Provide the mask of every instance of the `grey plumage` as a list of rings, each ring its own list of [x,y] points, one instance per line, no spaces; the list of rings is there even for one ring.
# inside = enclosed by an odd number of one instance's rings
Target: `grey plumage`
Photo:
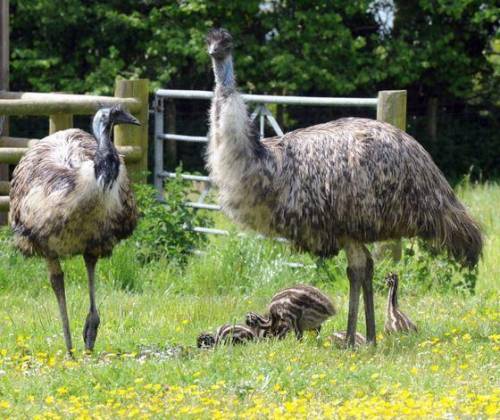
[[[42,139],[26,153],[15,169],[11,184],[9,221],[14,234],[15,245],[26,256],[42,256],[47,260],[52,286],[57,297],[62,320],[67,350],[71,352],[72,344],[66,307],[63,273],[59,262],[59,258],[83,254],[88,273],[90,297],[90,308],[84,330],[85,348],[92,350],[96,338],[99,319],[94,296],[94,271],[98,258],[109,256],[117,243],[131,234],[137,224],[137,211],[123,159],[118,154],[112,142],[113,126],[117,124],[140,124],[135,118],[119,107],[99,109],[93,120],[94,136],[79,129],[70,129],[57,132]]]
[[[389,288],[387,307],[385,326],[384,330],[386,333],[409,332],[416,332],[418,327],[400,310],[397,297],[399,280],[397,273],[389,273],[386,278],[386,283]]]
[[[237,344],[243,344],[249,341],[254,341],[258,338],[252,329],[247,326],[235,324],[225,324],[217,328],[215,334],[209,333],[201,333],[197,338],[197,348],[212,348],[220,345]]]
[[[384,122],[360,118],[346,118],[302,129],[260,141],[258,135],[250,122],[245,104],[237,91],[231,55],[232,39],[227,31],[218,28],[207,35],[208,49],[212,59],[216,83],[210,113],[210,138],[207,156],[207,167],[219,190],[220,205],[233,220],[265,234],[286,237],[298,248],[323,257],[335,256],[341,248],[345,250],[348,258],[350,289],[348,328],[348,340],[354,346],[359,297],[362,288],[364,297],[368,341],[375,342],[375,326],[372,284],[373,262],[365,243],[419,236],[446,250],[458,261],[470,267],[476,265],[482,249],[482,238],[480,230],[423,147],[408,134]]]

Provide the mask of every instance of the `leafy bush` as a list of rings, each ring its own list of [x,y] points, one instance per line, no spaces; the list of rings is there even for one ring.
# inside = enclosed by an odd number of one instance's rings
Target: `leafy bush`
[[[187,207],[183,204],[191,191],[186,188],[185,184],[179,176],[165,184],[165,201],[162,203],[157,200],[157,191],[153,186],[140,184],[135,185],[134,189],[141,217],[137,228],[132,238],[135,244],[137,258],[142,263],[165,258],[181,264],[185,264],[189,255],[198,247],[208,239],[204,236],[188,229],[193,226],[210,226],[212,222],[210,217],[197,210]],[[181,173],[178,168],[177,174]]]

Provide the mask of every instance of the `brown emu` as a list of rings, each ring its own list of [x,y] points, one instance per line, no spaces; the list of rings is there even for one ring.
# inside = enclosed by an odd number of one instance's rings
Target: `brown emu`
[[[129,236],[136,226],[137,216],[136,204],[131,190],[124,163],[112,142],[113,125],[130,124],[139,125],[139,121],[120,107],[100,109],[93,118],[93,136],[77,128],[60,131],[42,139],[21,159],[14,172],[11,184],[9,221],[14,233],[15,244],[25,256],[43,256],[47,261],[51,284],[57,298],[67,350],[72,354],[72,343],[66,304],[64,278],[59,259],[66,256],[83,255],[88,275],[90,306],[83,333],[86,350],[93,350],[100,321],[95,300],[94,273],[98,258],[109,256],[117,242]]]
[[[250,121],[245,104],[237,91],[233,69],[231,36],[225,29],[214,29],[207,34],[208,52],[211,56],[215,78],[215,87],[210,113],[210,137],[207,155],[207,165],[210,175],[219,189],[220,204],[226,213],[236,221],[265,234],[285,236],[297,247],[323,257],[335,256],[341,248],[346,251],[348,263],[347,274],[350,284],[347,338],[350,345],[354,345],[360,293],[363,289],[367,340],[376,343],[372,286],[373,261],[365,244],[379,241],[418,236],[446,249],[455,259],[468,266],[476,266],[482,247],[481,232],[428,154],[417,141],[404,132],[386,123],[363,118],[346,118],[286,133],[282,136],[260,140]]]

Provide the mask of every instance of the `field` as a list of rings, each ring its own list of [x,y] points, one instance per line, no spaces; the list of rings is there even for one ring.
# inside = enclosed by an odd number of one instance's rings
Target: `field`
[[[398,265],[385,260],[377,265],[375,281],[378,346],[346,351],[332,346],[327,337],[332,331],[346,330],[347,286],[344,255],[328,263],[329,276],[306,255],[293,254],[288,248],[272,242],[234,236],[212,239],[203,255],[193,255],[183,269],[163,261],[140,265],[135,261],[133,243],[122,243],[111,259],[99,263],[97,297],[102,320],[94,355],[84,355],[81,333],[87,311],[88,299],[84,265],[80,258],[64,262],[70,318],[76,350],[76,360],[66,358],[57,307],[42,260],[26,260],[10,249],[4,232],[0,252],[0,417],[75,418],[159,417],[202,418],[264,418],[369,417],[500,417],[500,308],[499,304],[500,268],[500,186],[493,184],[460,187],[458,192],[485,229],[485,251],[479,267],[475,295],[458,286],[463,276],[441,258],[433,259],[422,253],[414,242],[405,241],[406,256]],[[269,298],[281,287],[299,282],[313,283],[331,295],[339,313],[324,325],[320,341],[309,335],[300,343],[290,336],[286,340],[262,342],[238,347],[222,347],[212,352],[195,349],[196,335],[226,322],[240,321],[248,310],[263,311]],[[387,291],[381,286],[384,274],[391,269],[401,274],[400,306],[418,324],[419,332],[413,335],[384,336],[383,327]],[[303,268],[293,268],[281,264],[285,261],[305,262]],[[359,330],[364,333],[364,318],[360,315]]]

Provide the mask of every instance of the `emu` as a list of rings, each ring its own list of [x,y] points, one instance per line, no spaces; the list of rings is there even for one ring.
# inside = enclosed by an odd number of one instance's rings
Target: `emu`
[[[261,140],[249,118],[246,106],[237,90],[232,57],[233,38],[225,29],[212,29],[206,39],[215,77],[214,95],[210,111],[210,130],[207,154],[207,168],[219,191],[219,200],[224,211],[235,221],[264,234],[287,237],[296,248],[325,258],[337,255],[341,249],[345,250],[348,262],[347,275],[350,283],[347,340],[350,347],[355,344],[359,299],[362,288],[364,301],[367,341],[375,344],[376,339],[372,284],[373,261],[366,244],[379,241],[418,236],[434,243],[437,247],[446,249],[453,258],[470,267],[477,265],[482,248],[481,232],[427,152],[411,136],[387,123],[363,118],[346,118],[293,131],[280,136]]]
[[[283,339],[291,329],[294,331],[295,335],[298,340],[302,339],[304,330],[314,330],[319,337],[321,329],[322,323],[335,314],[335,309],[329,297],[316,288],[309,285],[299,284],[292,287],[286,288],[280,291],[273,296],[268,307],[269,314],[265,317],[252,312],[246,314],[245,323],[261,335],[265,336],[270,335]]]
[[[418,327],[410,320],[408,316],[403,313],[399,308],[397,296],[399,279],[397,273],[389,273],[386,277],[386,283],[389,288],[386,319],[384,329],[386,333],[409,332],[416,332]]]
[[[46,259],[52,288],[57,298],[67,351],[71,356],[73,349],[66,304],[64,277],[59,258],[83,254],[88,277],[90,305],[83,332],[86,351],[93,351],[100,320],[95,301],[94,273],[98,258],[109,256],[115,246],[120,240],[130,236],[136,225],[138,215],[134,198],[127,175],[123,158],[119,156],[112,140],[114,125],[121,124],[141,125],[137,119],[120,107],[99,109],[92,120],[93,135],[78,129],[70,129],[57,132],[40,140],[21,160],[14,171],[11,183],[9,221],[14,234],[14,244],[26,257],[41,256]]]

